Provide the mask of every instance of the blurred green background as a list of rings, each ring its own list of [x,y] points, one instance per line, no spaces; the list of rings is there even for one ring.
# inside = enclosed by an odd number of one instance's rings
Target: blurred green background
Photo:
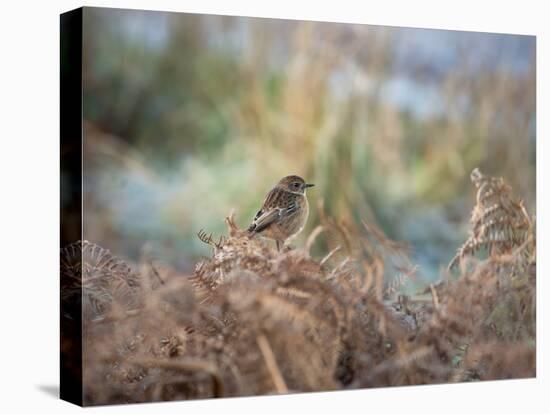
[[[317,203],[321,197],[330,216],[352,223],[363,219],[377,223],[391,239],[408,242],[423,277],[434,280],[467,236],[468,221],[475,194],[468,177],[476,165],[485,173],[503,176],[525,201],[529,212],[535,213],[535,37],[526,36],[172,13],[88,8],[84,12],[84,42],[83,59],[85,139],[84,178],[84,237],[127,257],[137,259],[144,244],[152,248],[156,256],[183,271],[190,271],[196,261],[210,250],[195,237],[200,228],[217,235],[225,233],[224,219],[234,208],[239,225],[247,226],[267,191],[283,176],[296,173],[317,185],[308,194],[312,209],[306,232],[293,244],[302,245],[305,235],[318,224]],[[323,255],[324,244],[319,242],[314,253]]]

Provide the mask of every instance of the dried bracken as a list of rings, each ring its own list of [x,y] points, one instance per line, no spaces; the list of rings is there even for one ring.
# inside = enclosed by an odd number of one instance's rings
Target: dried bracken
[[[471,174],[471,179],[477,190],[476,204],[472,212],[471,221],[472,230],[469,237],[448,265],[450,270],[466,256],[475,254],[479,249],[484,248],[488,251],[489,255],[499,255],[508,253],[526,241],[531,227],[531,223],[522,201],[514,198],[510,186],[506,184],[502,178],[492,177],[482,174],[477,167]]]
[[[428,288],[425,295],[407,296],[400,291],[407,280],[423,270],[409,263],[405,247],[390,240],[370,222],[359,229],[329,218],[320,205],[321,223],[312,233],[305,247],[279,252],[262,238],[252,238],[237,226],[233,215],[227,218],[228,236],[214,240],[201,231],[198,237],[212,249],[212,256],[197,264],[194,275],[181,274],[168,267],[153,267],[150,257],[142,257],[138,265],[127,264],[92,243],[84,242],[62,250],[64,269],[70,280],[77,280],[82,271],[82,288],[92,305],[83,307],[83,366],[85,401],[87,405],[268,394],[535,376],[535,233],[532,225],[509,246],[501,239],[487,259],[482,261],[466,254],[460,277]],[[478,227],[492,216],[519,232],[523,225],[509,197],[504,182],[486,178],[479,186],[481,193],[473,217],[477,241],[489,240],[499,226]],[[492,197],[489,188],[500,192],[496,217],[488,214],[486,202]],[[326,253],[316,259],[309,252],[316,239],[326,243]],[[131,288],[132,301],[117,293],[120,279]],[[74,300],[68,284],[66,300]]]
[[[121,303],[125,301],[125,306],[129,308],[136,306],[133,302],[136,297],[134,290],[137,286],[137,282],[128,265],[122,260],[112,255],[109,250],[84,240],[72,244],[61,250],[61,282],[62,300],[68,304],[74,304],[81,300],[82,312],[92,318],[99,318],[108,312],[113,302]]]

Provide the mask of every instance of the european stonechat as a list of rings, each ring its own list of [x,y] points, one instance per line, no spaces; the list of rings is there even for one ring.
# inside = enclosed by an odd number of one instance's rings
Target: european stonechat
[[[277,184],[267,195],[263,203],[261,208],[257,213],[248,229],[251,234],[258,234],[276,240],[278,251],[286,241],[293,238],[301,232],[307,220],[309,212],[309,207],[306,195],[306,189],[315,185],[306,183],[304,179],[295,175],[291,175],[283,178]]]

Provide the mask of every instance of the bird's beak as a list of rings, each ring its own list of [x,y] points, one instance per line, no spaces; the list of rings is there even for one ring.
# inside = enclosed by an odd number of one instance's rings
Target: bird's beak
[[[314,184],[305,184],[305,188],[315,187],[314,186]]]

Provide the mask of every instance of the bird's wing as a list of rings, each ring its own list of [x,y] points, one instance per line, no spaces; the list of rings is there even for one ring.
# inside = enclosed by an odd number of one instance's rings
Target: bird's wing
[[[281,209],[275,208],[270,210],[263,212],[258,216],[254,220],[253,224],[251,227],[251,231],[258,233],[262,231],[274,222],[280,218],[281,214]]]
[[[276,222],[295,213],[298,209],[298,203],[294,202],[289,205],[281,208],[274,208],[264,212],[259,211],[256,218],[254,220],[251,231],[258,233],[262,231],[275,222]]]

